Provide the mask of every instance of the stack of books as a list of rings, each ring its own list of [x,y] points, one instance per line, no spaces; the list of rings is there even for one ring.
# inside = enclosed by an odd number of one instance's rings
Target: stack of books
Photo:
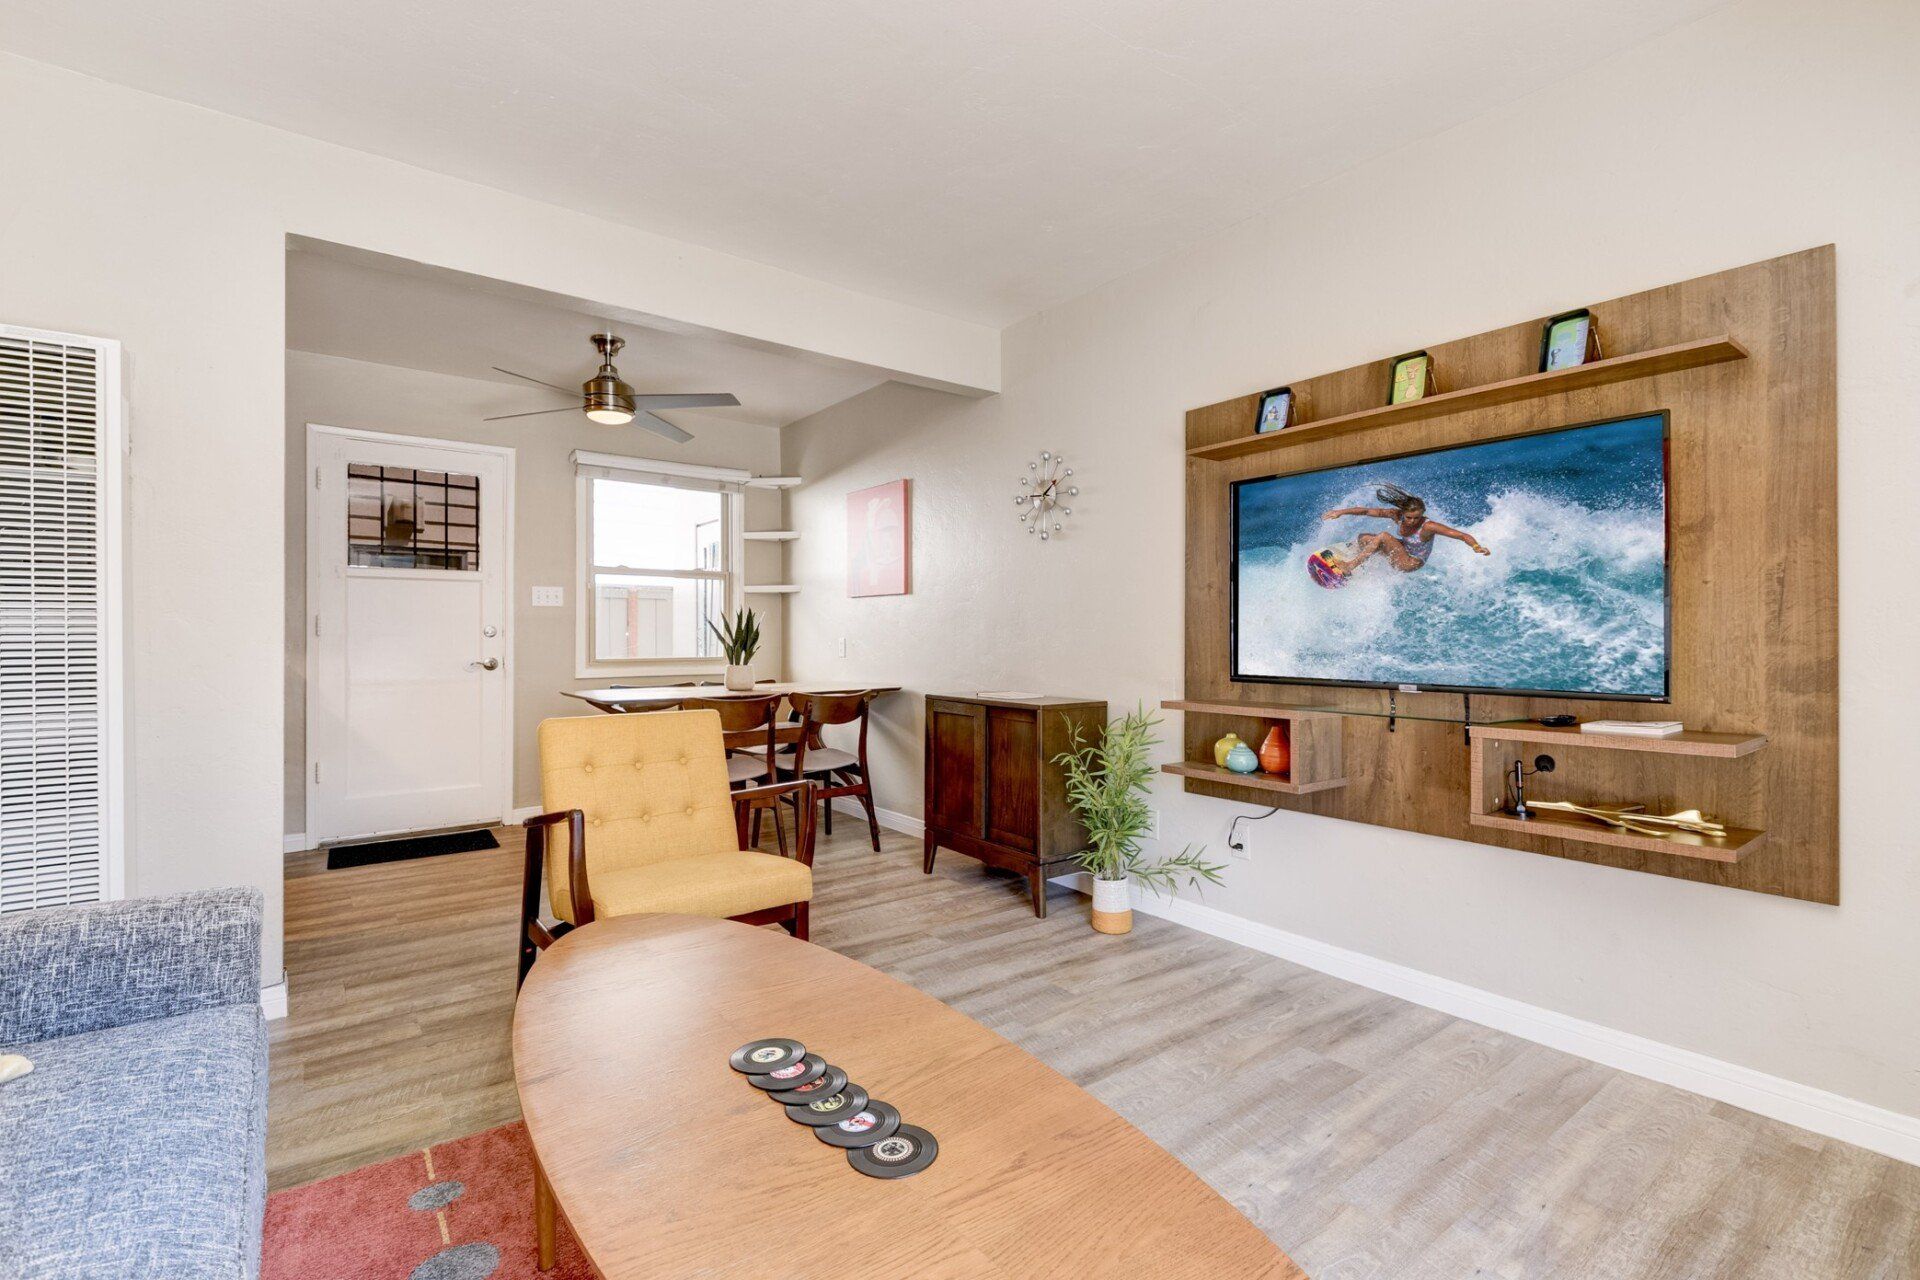
[[[1579,727],[1581,732],[1586,733],[1654,737],[1670,737],[1683,732],[1683,723],[1676,721],[1629,721],[1598,720],[1582,722]]]

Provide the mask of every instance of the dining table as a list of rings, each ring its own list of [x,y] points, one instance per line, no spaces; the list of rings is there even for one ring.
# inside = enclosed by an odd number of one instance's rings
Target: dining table
[[[614,713],[671,709],[689,700],[740,699],[776,695],[870,692],[880,696],[901,692],[901,686],[852,682],[821,683],[760,681],[750,690],[731,690],[718,683],[707,685],[632,686],[618,685],[576,690],[562,690],[565,695],[582,701],[600,711]]]

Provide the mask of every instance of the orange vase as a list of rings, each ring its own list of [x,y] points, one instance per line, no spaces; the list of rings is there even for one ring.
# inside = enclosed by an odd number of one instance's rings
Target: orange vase
[[[1287,775],[1290,763],[1290,751],[1286,724],[1278,723],[1271,727],[1263,742],[1259,752],[1260,767],[1263,772],[1274,775]]]

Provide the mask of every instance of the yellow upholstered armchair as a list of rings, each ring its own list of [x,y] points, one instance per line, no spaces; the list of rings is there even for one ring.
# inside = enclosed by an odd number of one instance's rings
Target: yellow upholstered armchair
[[[813,852],[813,784],[804,780],[731,791],[720,717],[714,711],[665,711],[642,714],[557,718],[540,723],[538,737],[545,813],[527,821],[519,970],[522,982],[540,951],[566,931],[600,917],[646,913],[681,913],[729,918],[751,924],[780,923],[799,939],[807,940]],[[804,816],[791,858],[749,849],[747,827],[750,811],[791,794]],[[540,918],[543,873],[556,926],[549,928]],[[564,843],[548,834],[564,825]]]

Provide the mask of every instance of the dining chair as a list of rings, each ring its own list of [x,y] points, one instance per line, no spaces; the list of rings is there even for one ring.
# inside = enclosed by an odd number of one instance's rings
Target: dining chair
[[[544,813],[525,822],[526,850],[519,943],[519,978],[523,982],[539,953],[570,929],[602,917],[649,913],[676,913],[726,918],[750,924],[780,924],[802,941],[808,938],[814,845],[812,783],[805,779],[731,790],[720,717],[712,711],[665,711],[642,715],[563,717],[544,720],[537,730]],[[792,856],[764,854],[748,847],[748,819],[756,804],[792,795],[799,817]],[[540,914],[542,880],[557,925],[547,926]],[[549,840],[552,827],[565,827],[565,841]]]
[[[831,835],[833,797],[856,797],[866,811],[873,850],[880,850],[879,828],[871,789],[867,747],[871,704],[877,694],[871,690],[841,693],[794,693],[787,696],[801,723],[798,739],[792,746],[780,748],[774,756],[781,778],[818,781],[815,792],[805,803],[817,800],[825,806],[824,819],[827,833]],[[855,752],[819,745],[821,727],[855,722],[859,725]],[[798,805],[802,797],[788,794],[785,801]]]
[[[754,697],[690,698],[680,704],[684,710],[710,710],[720,717],[730,781],[735,790],[774,780],[767,761],[777,753],[778,710],[782,697],[775,694]],[[749,840],[756,849],[760,844],[762,814],[771,811],[780,852],[786,854],[786,837],[776,800],[768,800],[754,803]]]

